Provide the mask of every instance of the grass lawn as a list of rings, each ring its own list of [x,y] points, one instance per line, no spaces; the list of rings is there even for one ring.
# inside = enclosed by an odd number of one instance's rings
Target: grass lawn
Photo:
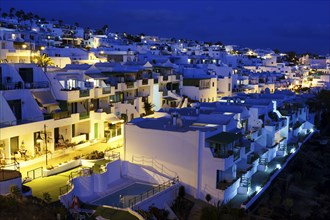
[[[50,177],[39,178],[25,184],[26,185],[32,188],[32,194],[37,197],[43,199],[43,193],[47,192],[50,194],[52,201],[57,201],[60,193],[59,188],[66,185],[69,178],[70,173],[79,169],[79,167],[78,167],[56,175],[48,176]]]

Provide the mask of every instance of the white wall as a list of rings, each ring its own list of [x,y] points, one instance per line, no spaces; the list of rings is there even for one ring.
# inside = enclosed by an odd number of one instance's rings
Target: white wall
[[[4,195],[10,193],[10,188],[12,185],[16,185],[21,191],[22,185],[22,181],[21,177],[18,178],[5,181],[0,181],[0,195]]]
[[[145,158],[145,163],[147,163],[147,159],[152,159],[163,165],[158,171],[161,172],[163,167],[163,172],[173,177],[179,175],[180,180],[186,184],[187,192],[190,194],[194,195],[197,187],[198,160],[197,156],[199,140],[199,131],[178,132],[174,132],[139,128],[134,125],[126,124],[125,128],[126,130],[126,145],[124,146],[125,156],[125,160],[130,161],[134,159],[134,163],[143,162],[143,155]]]

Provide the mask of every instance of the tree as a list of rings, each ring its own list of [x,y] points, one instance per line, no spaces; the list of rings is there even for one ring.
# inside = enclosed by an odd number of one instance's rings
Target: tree
[[[212,198],[210,194],[207,194],[205,197],[206,201],[209,203]]]
[[[2,16],[5,20],[8,16],[9,15],[5,12],[4,13],[3,11]]]
[[[182,199],[184,198],[186,194],[185,189],[185,187],[181,185],[179,188],[178,197]]]
[[[108,30],[108,25],[104,25],[102,28],[103,34],[106,35]]]
[[[15,15],[17,18],[19,23],[23,18],[23,17],[25,14],[26,13],[22,10],[18,10],[19,11],[16,11]]]
[[[15,8],[10,8],[9,15],[9,16],[11,19],[15,16],[14,15]]]
[[[273,50],[275,54],[279,54],[280,52],[280,50],[275,48],[274,50]]]
[[[154,113],[153,108],[155,105],[151,103],[147,100],[147,101],[144,102],[144,108],[146,115],[149,115]]]
[[[52,199],[49,193],[48,192],[44,192],[43,194],[43,198],[45,202],[46,200],[46,203],[50,203]]]
[[[41,55],[43,56],[36,56],[33,58],[33,62],[37,64],[39,66],[43,68],[44,72],[47,72],[47,67],[53,65],[55,65],[52,59],[45,54]]]

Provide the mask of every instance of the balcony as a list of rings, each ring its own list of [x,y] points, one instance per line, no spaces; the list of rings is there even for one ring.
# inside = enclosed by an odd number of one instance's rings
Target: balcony
[[[80,113],[79,114],[79,119],[81,120],[90,118],[89,117],[89,112],[82,112]]]
[[[127,89],[132,88],[136,87],[135,86],[135,82],[126,82],[126,85]]]
[[[71,116],[70,112],[66,111],[63,111],[59,112],[55,112],[51,114],[53,119],[56,120],[67,118],[69,118]]]
[[[39,82],[26,83],[18,82],[11,82],[0,84],[0,90],[8,90],[25,89],[34,89],[45,88],[49,88],[49,82],[47,81],[41,81]]]
[[[82,89],[84,90],[79,90],[79,96],[80,98],[84,97],[88,97],[90,94],[90,90],[88,89]]]
[[[111,87],[103,87],[102,90],[102,94],[105,94],[103,95],[107,94],[111,94]]]
[[[78,100],[82,100],[94,95],[95,94],[94,89],[88,89],[84,88],[84,89],[77,88],[74,88],[70,89],[62,89],[58,94],[58,95],[57,99],[60,100],[74,101]]]
[[[223,180],[219,181],[216,185],[216,188],[225,191],[223,190],[228,190],[232,191],[229,189],[237,188],[239,186],[240,178],[241,177],[238,177],[233,180]]]

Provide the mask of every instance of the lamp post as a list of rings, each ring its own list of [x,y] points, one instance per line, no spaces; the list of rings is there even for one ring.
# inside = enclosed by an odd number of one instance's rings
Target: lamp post
[[[46,127],[47,127],[44,123],[44,132],[43,130],[44,134],[44,138],[46,151],[46,169],[48,165],[48,154],[47,139]],[[38,143],[42,142],[43,139],[41,137],[39,132],[39,135],[37,137],[37,141]]]

